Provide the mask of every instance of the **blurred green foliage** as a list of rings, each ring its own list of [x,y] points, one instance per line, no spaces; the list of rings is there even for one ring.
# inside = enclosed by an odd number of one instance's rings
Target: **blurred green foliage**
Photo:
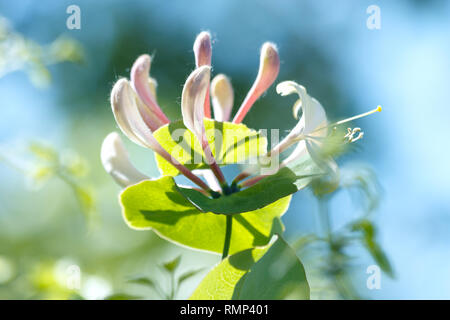
[[[44,87],[49,85],[51,81],[51,75],[48,66],[54,64],[65,62],[82,63],[84,54],[81,44],[73,39],[63,36],[59,37],[48,45],[43,46],[27,38],[11,29],[9,21],[4,17],[0,16],[0,78],[12,72],[20,70],[26,72],[33,83],[37,86]]]

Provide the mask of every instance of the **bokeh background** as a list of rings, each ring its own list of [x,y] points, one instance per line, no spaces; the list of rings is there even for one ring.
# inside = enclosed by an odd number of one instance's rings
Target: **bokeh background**
[[[214,72],[227,74],[232,80],[238,105],[256,77],[259,48],[265,40],[278,44],[282,62],[279,80],[296,80],[323,104],[331,119],[344,118],[383,105],[383,112],[356,122],[366,132],[356,151],[339,160],[345,166],[363,163],[374,169],[382,190],[379,205],[371,216],[378,227],[379,240],[396,271],[394,279],[383,275],[380,291],[366,288],[366,267],[374,263],[366,252],[356,247],[349,254],[355,258],[351,278],[361,297],[379,299],[450,299],[450,168],[449,164],[450,76],[450,3],[444,0],[424,1],[244,1],[81,1],[0,1],[0,16],[9,20],[10,28],[44,47],[62,36],[77,40],[61,51],[72,49],[74,54],[50,65],[44,80],[30,72],[30,66],[1,75],[0,87],[0,299],[45,298],[103,298],[115,293],[126,293],[152,299],[162,298],[155,291],[126,281],[132,277],[149,275],[165,287],[170,279],[156,266],[181,254],[180,272],[201,268],[205,269],[180,287],[177,298],[186,298],[210,267],[219,260],[218,256],[178,247],[159,238],[152,231],[140,232],[129,229],[122,219],[117,199],[119,189],[102,168],[99,157],[100,144],[107,133],[117,129],[108,102],[110,89],[118,77],[127,76],[134,59],[142,53],[154,54],[152,76],[158,80],[158,99],[171,119],[181,118],[180,97],[183,83],[194,66],[192,44],[198,31],[210,30],[214,38],[213,51]],[[293,100],[278,97],[273,86],[256,104],[244,121],[251,127],[291,129],[295,123],[290,110]],[[317,203],[309,190],[295,194],[291,207],[284,217],[287,238],[293,242],[300,236],[317,231]],[[338,227],[362,213],[349,194],[344,191],[332,199],[332,225]],[[149,175],[157,176],[152,153],[127,142],[134,163]],[[50,175],[39,163],[51,160],[45,146],[54,148],[68,166],[67,172]],[[67,288],[65,280],[73,265],[80,266],[83,286],[76,294]],[[81,8],[81,30],[68,30],[66,8],[74,3]],[[368,30],[366,8],[374,4],[381,8],[381,30]],[[306,272],[313,272],[314,262],[305,257]],[[3,68],[11,62],[4,60],[0,64]],[[0,52],[0,59],[5,59],[5,52]]]

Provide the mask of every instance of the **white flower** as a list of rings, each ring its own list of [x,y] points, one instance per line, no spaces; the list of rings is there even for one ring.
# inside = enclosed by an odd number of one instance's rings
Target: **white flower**
[[[314,98],[310,97],[307,93],[305,88],[292,81],[286,81],[277,85],[277,91],[280,95],[284,96],[295,93],[298,94],[299,98],[293,107],[294,116],[298,119],[298,112],[302,110],[302,115],[298,123],[288,135],[279,145],[274,148],[274,151],[280,153],[297,141],[299,141],[293,152],[282,162],[281,166],[283,167],[309,153],[311,157],[321,168],[325,170],[325,163],[330,161],[327,159],[324,164],[324,160],[320,155],[320,149],[328,133],[328,123],[325,111],[321,104]]]
[[[142,173],[134,167],[129,158],[128,152],[126,150],[120,137],[116,132],[111,132],[104,140],[101,149],[101,160],[106,172],[110,174],[113,178],[120,186],[125,187],[150,178]]]
[[[188,169],[169,154],[160,144],[153,135],[150,127],[145,120],[145,116],[153,117],[153,113],[143,113],[140,108],[142,107],[127,79],[120,79],[114,86],[111,95],[111,104],[114,116],[119,127],[128,138],[139,145],[152,149],[177,169],[188,178],[206,191],[210,191],[210,189],[201,179],[196,176]],[[110,173],[117,171],[114,167],[104,168]]]

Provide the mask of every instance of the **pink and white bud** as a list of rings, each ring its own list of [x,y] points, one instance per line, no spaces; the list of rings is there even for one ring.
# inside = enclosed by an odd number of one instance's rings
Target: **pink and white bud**
[[[211,36],[209,32],[203,31],[196,38],[194,42],[193,49],[195,58],[196,68],[206,65],[207,66],[211,66],[212,52],[211,40]],[[204,116],[211,119],[211,113],[209,93],[209,87],[204,102]]]
[[[196,136],[200,143],[204,152],[205,158],[210,167],[220,184],[226,183],[225,179],[213,155],[207,140],[204,122],[204,102],[208,92],[210,77],[210,67],[205,65],[193,71],[188,78],[183,88],[181,104],[183,120],[186,127]]]
[[[150,128],[144,120],[144,118],[141,113],[138,105],[139,101],[128,80],[124,78],[122,78],[115,84],[111,93],[111,104],[113,113],[117,123],[124,134],[132,141],[142,146],[153,149],[157,149],[162,148],[154,137]]]
[[[205,134],[204,119],[204,108],[203,108],[206,95],[210,80],[210,66],[201,66],[192,72],[187,79],[183,88],[182,95],[181,105],[183,120],[184,123],[187,128],[192,131],[202,144],[206,138]]]
[[[151,85],[149,85],[149,74],[151,62],[151,57],[145,54],[140,56],[135,62],[131,70],[131,79],[132,85],[137,94],[147,108],[148,108],[148,112],[154,114],[155,116],[161,124],[160,126],[166,124],[170,122],[166,116],[157,103],[154,92],[152,92]]]
[[[197,68],[204,65],[211,66],[212,47],[211,44],[211,36],[209,32],[204,31],[198,34],[194,43],[193,48],[195,59],[196,66]]]
[[[120,137],[116,132],[113,132],[107,135],[102,144],[101,151],[101,160],[104,168],[120,186],[124,188],[150,178],[135,168],[131,162],[128,154]]]
[[[261,49],[259,70],[255,81],[234,118],[232,123],[241,123],[244,118],[254,103],[273,83],[278,75],[280,67],[280,60],[276,46],[273,43],[265,42]]]
[[[229,121],[230,115],[233,107],[234,99],[234,94],[232,86],[228,78],[224,74],[219,74],[212,80],[211,85],[211,94],[215,120],[220,121]]]
[[[126,79],[120,79],[113,88],[111,95],[111,104],[116,121],[124,134],[134,142],[140,145],[151,149],[157,153],[176,168],[184,175],[203,189],[209,191],[210,189],[202,180],[197,177],[188,169],[171,156],[160,144],[153,135],[150,129],[145,122],[139,110],[137,103],[138,100],[135,93]]]

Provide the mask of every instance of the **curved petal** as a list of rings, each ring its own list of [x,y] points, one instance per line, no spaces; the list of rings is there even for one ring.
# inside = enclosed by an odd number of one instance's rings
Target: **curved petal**
[[[293,108],[294,114],[297,114],[300,109],[302,110],[302,118],[304,118],[304,129],[303,134],[307,135],[312,133],[319,128],[327,126],[327,119],[325,111],[321,104],[314,98],[308,95],[306,89],[302,86],[292,81],[286,81],[277,85],[276,89],[279,94],[283,96],[289,95],[294,93],[298,94],[300,100],[295,103]],[[328,133],[326,129],[315,132],[320,134],[318,136],[324,136]]]
[[[131,70],[131,79],[132,85],[137,94],[143,102],[148,108],[148,112],[154,114],[159,121],[161,126],[162,125],[170,122],[164,113],[158,105],[156,101],[155,97],[149,85],[149,74],[151,62],[151,56],[144,54],[146,55],[142,55],[135,61]]]
[[[121,78],[114,86],[111,95],[111,104],[116,121],[123,133],[134,142],[142,146],[158,151],[162,148],[153,135],[151,131],[144,121],[137,104],[137,98],[127,79]]]
[[[212,49],[211,42],[211,37],[210,33],[206,31],[202,31],[201,33],[197,35],[196,39],[194,42],[193,49],[195,57],[196,67],[199,67],[203,65],[207,65],[210,66],[211,64]]]
[[[211,66],[212,51],[211,40],[211,36],[209,32],[204,31],[198,34],[194,43],[193,48],[195,59],[196,66],[197,68],[204,65]],[[204,103],[204,117],[211,118],[211,114],[210,99],[209,90],[208,88]]]
[[[141,182],[139,181],[150,179],[149,177],[142,173],[134,167],[129,158],[128,152],[126,150],[120,137],[116,132],[111,132],[104,140],[101,149],[101,159],[103,166],[108,174],[110,174],[113,178],[120,186],[124,187]]]
[[[203,120],[204,118],[204,103],[209,85],[210,77],[210,66],[201,66],[193,71],[189,76],[184,85],[182,95],[181,105],[183,120],[186,127],[194,133],[202,143],[202,137],[205,129]]]
[[[220,121],[228,121],[233,107],[234,99],[234,94],[233,89],[229,80],[225,75],[219,74],[212,80],[211,85],[211,89],[212,103],[214,112],[214,116],[215,120]]]

